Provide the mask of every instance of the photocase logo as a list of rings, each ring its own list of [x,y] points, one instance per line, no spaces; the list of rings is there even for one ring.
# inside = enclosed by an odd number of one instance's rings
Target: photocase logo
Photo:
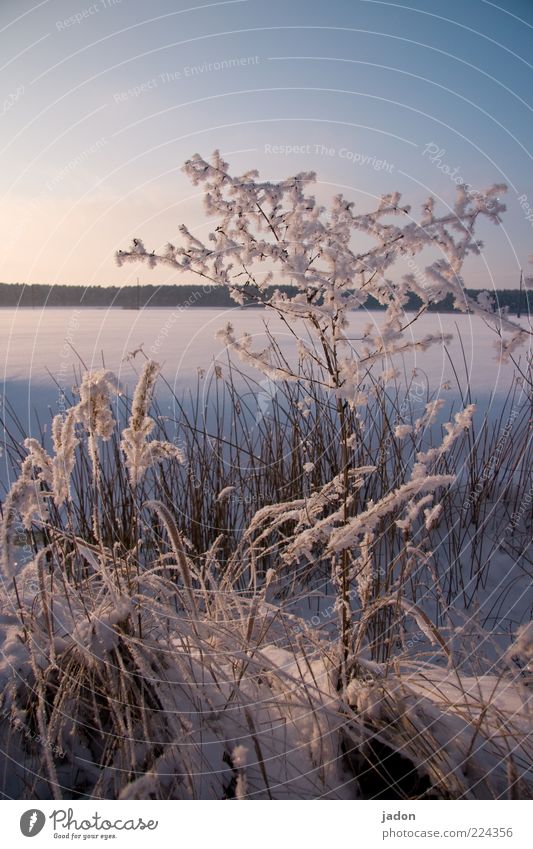
[[[40,833],[44,826],[46,821],[45,813],[37,809],[30,809],[22,814],[20,821],[20,829],[23,835],[27,837],[33,837]]]

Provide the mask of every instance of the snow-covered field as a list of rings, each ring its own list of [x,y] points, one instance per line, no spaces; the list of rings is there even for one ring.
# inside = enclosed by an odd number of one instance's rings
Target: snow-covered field
[[[400,375],[390,398],[376,389],[359,421],[355,412],[349,427],[363,427],[364,438],[350,443],[354,452],[348,484],[336,468],[335,409],[307,402],[298,383],[273,392],[269,378],[250,391],[246,370],[232,374],[236,394],[219,417],[219,432],[202,441],[191,398],[181,409],[177,400],[189,387],[215,415],[213,387],[228,377],[226,351],[214,335],[225,323],[252,334],[254,351],[266,346],[265,319],[289,362],[295,360],[296,342],[278,319],[258,310],[117,311],[2,311],[5,408],[11,407],[3,464],[12,467],[21,440],[12,412],[19,413],[21,430],[46,433],[45,448],[30,440],[20,479],[3,502],[2,548],[3,590],[0,738],[7,765],[0,779],[3,792],[12,797],[205,798],[522,798],[531,796],[529,724],[533,638],[530,624],[532,559],[531,401],[526,386],[515,381],[513,367],[493,360],[494,335],[476,316],[426,315],[417,322],[416,333],[454,333],[454,341],[399,360]],[[146,360],[129,355],[141,346],[162,368],[143,371],[127,427],[113,422],[117,386],[103,364],[131,391]],[[170,442],[150,417],[152,391],[164,412],[182,415]],[[82,382],[80,399],[69,415],[61,399],[86,368],[94,373]],[[379,325],[383,314],[350,313],[350,333],[356,340],[369,320]],[[50,436],[49,414],[61,413]]]

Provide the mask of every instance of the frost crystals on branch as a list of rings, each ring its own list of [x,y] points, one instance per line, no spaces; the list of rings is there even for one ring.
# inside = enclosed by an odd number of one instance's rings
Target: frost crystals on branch
[[[396,191],[383,195],[373,211],[356,211],[354,203],[337,194],[326,209],[307,191],[316,178],[314,173],[303,172],[278,182],[261,181],[256,170],[234,177],[217,151],[209,163],[196,153],[183,168],[194,184],[203,187],[206,214],[217,220],[206,244],[181,225],[181,245],[168,244],[162,253],[148,252],[141,239],[135,239],[129,251],[118,251],[117,264],[135,261],[166,265],[179,272],[194,273],[213,284],[226,286],[237,303],[257,302],[273,310],[298,342],[299,368],[293,368],[281,355],[275,339],[262,351],[253,351],[250,333],[237,338],[230,324],[219,334],[222,341],[244,361],[272,380],[295,381],[324,390],[336,411],[340,452],[340,473],[333,483],[334,513],[308,521],[303,516],[284,557],[308,556],[313,546],[320,546],[331,558],[334,583],[338,589],[344,659],[348,657],[350,638],[350,611],[351,551],[364,536],[369,553],[376,528],[382,518],[407,505],[404,533],[436,490],[454,480],[453,476],[427,473],[426,466],[445,452],[463,425],[462,419],[451,425],[443,445],[418,458],[411,480],[374,504],[369,502],[354,518],[352,508],[358,481],[352,472],[354,455],[348,423],[349,412],[368,403],[363,380],[370,369],[379,365],[383,384],[398,375],[393,357],[447,342],[451,337],[430,333],[418,339],[411,335],[412,324],[431,305],[451,295],[455,306],[464,312],[477,313],[493,326],[500,338],[499,355],[510,356],[525,339],[527,333],[501,313],[494,312],[488,299],[474,300],[467,296],[460,271],[467,256],[480,253],[482,243],[473,235],[479,218],[498,224],[505,207],[498,198],[507,188],[497,184],[481,193],[460,185],[454,208],[437,214],[433,197],[426,201],[418,221]],[[386,309],[380,326],[368,326],[359,340],[350,339],[348,312],[365,305],[371,296]],[[247,533],[265,521],[271,528],[298,515],[302,507],[298,500],[257,513]],[[412,256],[434,254],[434,260],[417,274],[394,271],[402,261],[413,268]],[[359,593],[364,600],[372,556],[360,557]],[[429,405],[414,429],[426,427],[437,414],[439,401]],[[422,302],[416,316],[407,319],[405,309],[413,292]],[[262,529],[254,544],[262,543],[270,531]],[[428,524],[439,519],[433,513],[425,514]],[[424,493],[425,497],[415,502],[415,496]]]
[[[197,154],[185,163],[184,170],[194,184],[203,187],[206,213],[218,221],[206,244],[191,234],[184,224],[179,229],[182,245],[168,244],[162,253],[149,252],[140,238],[134,240],[129,251],[118,251],[117,264],[142,260],[151,266],[162,263],[180,272],[195,273],[214,284],[225,285],[237,303],[262,302],[287,320],[299,318],[307,323],[318,340],[322,366],[329,372],[331,383],[343,398],[356,391],[353,370],[348,364],[354,360],[352,342],[346,338],[347,311],[364,305],[371,296],[386,308],[383,325],[368,332],[358,359],[368,365],[396,353],[418,348],[423,349],[443,337],[432,335],[408,342],[402,337],[407,325],[404,310],[410,292],[418,295],[422,302],[421,312],[451,294],[458,309],[481,315],[500,332],[509,332],[513,337],[502,346],[503,357],[524,341],[524,331],[501,313],[494,312],[488,299],[474,300],[466,295],[460,269],[468,254],[479,254],[483,243],[474,237],[475,226],[481,217],[498,224],[505,207],[498,198],[507,188],[500,183],[482,192],[471,191],[464,184],[458,187],[454,209],[437,215],[433,197],[429,197],[417,222],[397,191],[383,195],[373,212],[357,212],[352,202],[337,194],[327,210],[307,190],[317,177],[311,172],[302,172],[278,182],[260,181],[256,170],[232,177],[228,165],[216,151],[210,163]],[[239,341],[227,330],[228,342],[242,356],[270,377],[274,371],[267,352],[252,353],[248,336]],[[431,248],[438,256],[417,275],[411,273],[387,277],[399,259],[409,260]],[[291,284],[296,290],[295,295],[272,289],[275,283]],[[362,251],[356,248],[361,237],[370,237],[374,244]],[[340,367],[339,345],[344,353],[344,366]]]

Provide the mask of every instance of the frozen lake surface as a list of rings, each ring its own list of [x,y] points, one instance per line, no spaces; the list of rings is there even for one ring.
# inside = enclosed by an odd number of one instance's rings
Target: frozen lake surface
[[[165,377],[179,387],[196,376],[198,367],[209,368],[213,358],[223,356],[221,344],[215,339],[215,332],[231,320],[237,333],[248,331],[253,335],[258,348],[265,344],[264,324],[266,320],[285,351],[294,350],[294,339],[280,320],[268,310],[235,308],[222,310],[206,308],[129,310],[108,309],[0,309],[1,330],[0,349],[3,382],[20,381],[37,386],[51,384],[50,372],[57,375],[69,370],[76,361],[72,347],[90,368],[101,367],[102,360],[124,380],[131,378],[131,367],[124,361],[128,354],[142,344],[146,353],[163,363]],[[424,314],[407,332],[413,340],[427,333],[452,333],[455,338],[447,347],[462,377],[464,369],[460,338],[463,344],[467,367],[473,386],[484,393],[505,391],[512,370],[506,366],[499,366],[494,357],[495,334],[478,317],[446,313]],[[430,351],[413,355],[408,364],[426,372],[432,386],[454,377],[443,345],[436,344]],[[369,321],[380,327],[384,313],[359,311],[350,314],[350,331],[355,338]]]
[[[26,432],[35,431],[36,415],[46,422],[50,410],[56,413],[61,390],[69,392],[75,382],[74,369],[80,367],[80,358],[88,368],[100,368],[103,363],[117,374],[126,390],[134,384],[143,357],[128,360],[128,355],[142,345],[145,353],[162,364],[162,373],[178,396],[198,378],[198,369],[204,369],[206,384],[215,361],[226,363],[225,350],[214,334],[230,320],[237,335],[247,330],[254,338],[254,349],[262,349],[266,343],[264,323],[267,322],[289,359],[296,354],[295,340],[285,325],[269,310],[236,307],[231,309],[187,308],[165,308],[136,311],[112,309],[1,309],[0,359],[2,364],[2,385],[0,389],[8,403],[14,407]],[[496,414],[512,383],[513,365],[499,365],[495,355],[495,333],[477,317],[445,313],[423,315],[407,332],[414,340],[428,333],[452,333],[454,338],[450,344],[435,344],[430,350],[400,358],[397,365],[409,377],[415,367],[423,381],[428,383],[431,391],[457,402],[457,384],[450,361],[455,365],[463,389],[470,380],[473,400],[485,411],[488,407]],[[370,320],[379,328],[385,313],[360,311],[350,314],[350,335],[356,339]],[[166,391],[161,382],[158,390],[162,402]],[[298,333],[298,322],[291,325]]]

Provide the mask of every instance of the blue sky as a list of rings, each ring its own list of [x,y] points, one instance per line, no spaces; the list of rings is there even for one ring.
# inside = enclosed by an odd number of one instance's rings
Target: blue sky
[[[256,166],[264,177],[279,179],[304,169],[316,170],[321,200],[342,190],[361,209],[371,208],[376,195],[398,189],[415,208],[431,192],[445,204],[453,202],[455,181],[462,179],[478,189],[497,181],[509,184],[504,228],[485,225],[483,256],[466,264],[466,284],[480,288],[515,287],[533,249],[533,184],[530,147],[531,121],[533,3],[528,0],[500,2],[447,0],[326,2],[238,0],[217,3],[128,0],[2,0],[0,7],[0,158],[1,227],[0,280],[11,282],[127,284],[139,274],[143,282],[190,282],[161,270],[114,266],[114,252],[139,235],[153,248],[176,239],[177,224],[185,221],[204,236],[214,223],[205,221],[199,195],[179,169],[190,154],[220,148],[237,172]]]

